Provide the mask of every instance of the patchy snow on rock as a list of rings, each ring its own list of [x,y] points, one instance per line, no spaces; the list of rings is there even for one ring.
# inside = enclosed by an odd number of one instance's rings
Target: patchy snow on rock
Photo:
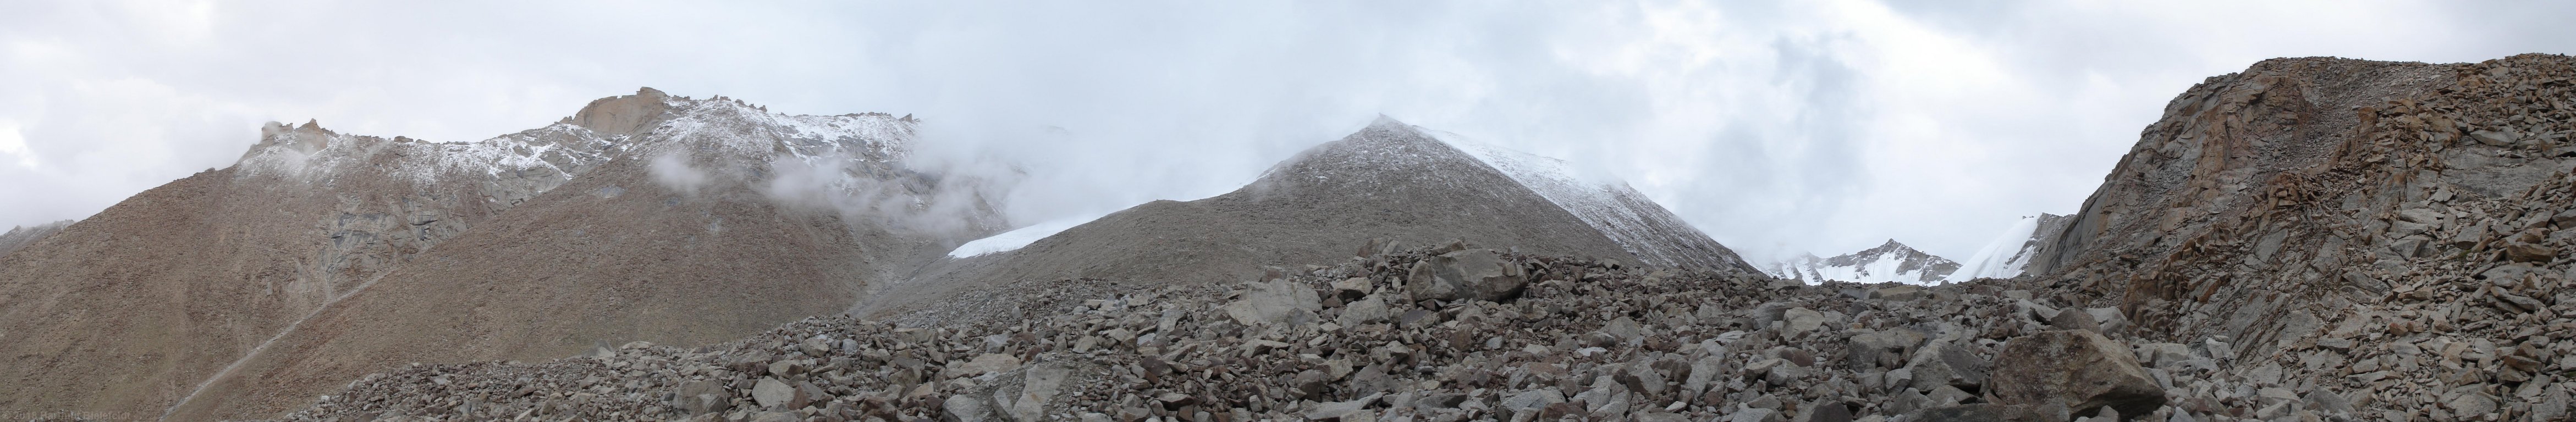
[[[950,258],[965,258],[1020,249],[1037,241],[1069,229],[1098,219],[1106,214],[1093,214],[1046,221],[962,244],[947,254]]]
[[[656,137],[694,141],[691,145],[708,145],[749,156],[777,153],[813,162],[829,160],[859,159],[880,162],[898,161],[903,157],[914,132],[913,121],[883,113],[867,113],[824,116],[771,113],[762,107],[720,97],[700,100],[675,97],[667,101],[674,116],[653,131]]]
[[[592,167],[607,162],[623,147],[623,136],[606,136],[578,126],[560,123],[479,141],[465,142],[430,142],[403,137],[387,138],[336,133],[309,122],[300,126],[272,123],[263,128],[262,141],[250,149],[236,166],[246,175],[270,175],[309,182],[330,182],[370,173],[417,186],[429,186],[452,180],[465,183],[477,183],[531,195],[551,188]]]

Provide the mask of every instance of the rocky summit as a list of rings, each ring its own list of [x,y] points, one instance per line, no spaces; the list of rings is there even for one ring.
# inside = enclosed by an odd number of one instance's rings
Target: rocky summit
[[[1828,267],[1869,270],[1871,284],[1804,269],[1787,278],[1765,274],[1624,185],[1566,177],[1561,163],[1386,119],[1285,161],[1242,190],[1197,201],[1161,201],[1050,230],[1007,232],[977,182],[913,167],[903,159],[913,120],[885,115],[787,116],[729,98],[691,99],[651,91],[599,100],[559,125],[470,144],[349,136],[310,125],[274,125],[239,165],[186,178],[34,239],[0,260],[0,415],[18,419],[192,420],[1191,421],[2237,421],[2569,421],[2576,407],[2576,122],[2576,57],[2537,54],[2453,65],[2327,58],[2273,59],[2206,81],[2176,97],[2074,215],[2028,217],[1963,265],[1891,242]],[[951,206],[839,208],[780,183],[820,168],[853,185]]]
[[[1765,271],[1774,277],[1815,282],[1836,281],[1874,283],[1889,282],[1913,284],[1938,284],[1952,278],[1953,274],[1961,269],[1961,263],[1920,251],[1891,239],[1881,245],[1860,251],[1828,258],[1819,258],[1812,255],[1803,255],[1766,266]]]

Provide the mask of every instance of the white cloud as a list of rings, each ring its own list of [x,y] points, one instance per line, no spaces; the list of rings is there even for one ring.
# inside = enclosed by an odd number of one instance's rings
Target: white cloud
[[[2270,57],[2328,55],[2398,60],[2475,61],[2524,52],[2569,52],[2576,30],[2552,18],[2568,10],[2497,10],[2532,6],[2422,1],[2357,5],[2339,2],[1722,2],[1643,0],[1575,3],[1247,2],[1161,4],[942,2],[708,4],[688,2],[523,2],[345,3],[260,2],[0,3],[0,120],[16,122],[21,148],[0,139],[0,152],[40,166],[0,166],[1,226],[84,216],[136,192],[203,169],[228,165],[254,140],[259,122],[319,120],[336,131],[448,141],[480,139],[551,123],[590,100],[647,86],[691,96],[726,95],[797,113],[893,112],[925,118],[923,161],[1020,178],[1006,211],[1021,223],[1100,213],[1152,199],[1187,199],[1225,192],[1305,146],[1336,138],[1380,115],[1572,161],[1625,179],[1721,240],[1753,255],[1811,250],[1830,255],[1896,238],[1937,254],[1963,257],[2021,214],[2072,211],[2169,98],[2190,84]]]

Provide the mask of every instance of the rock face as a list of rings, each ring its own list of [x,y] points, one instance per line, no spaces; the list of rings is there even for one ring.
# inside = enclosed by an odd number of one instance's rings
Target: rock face
[[[1811,255],[1795,258],[1766,267],[1766,271],[1775,277],[1816,282],[1828,280],[1863,283],[1892,282],[1914,284],[1936,284],[1946,281],[1961,265],[1951,260],[1916,250],[1891,239],[1881,246],[1829,258],[1817,258]]]
[[[0,257],[5,257],[11,252],[25,247],[35,242],[62,230],[76,221],[72,220],[63,220],[54,222],[32,226],[17,226],[4,233],[0,233]]]
[[[2576,77],[2576,58],[2532,53],[2478,63],[2434,64],[2311,58],[2267,60],[2239,73],[2211,78],[2175,99],[2054,241],[2045,246],[2018,286],[2061,286],[2086,307],[2117,307],[2127,313],[2129,329],[2158,342],[2188,345],[2230,357],[2205,368],[2243,380],[2241,394],[2211,394],[2210,400],[2245,400],[2256,404],[2248,416],[2262,418],[2327,407],[2303,402],[2306,393],[2323,390],[2380,419],[2445,420],[2495,412],[2506,418],[2557,406],[2545,402],[2551,388],[2563,389],[2572,341],[2557,333],[2576,326],[2576,295],[2567,294],[2576,232],[2558,217],[2576,208],[2575,110],[2568,106]],[[2200,399],[2176,394],[2177,400],[2195,407]]]
[[[2135,359],[2127,346],[2091,331],[2063,330],[2043,332],[2016,338],[2006,343],[1996,357],[2000,364],[1991,379],[1992,395],[2002,404],[2063,407],[2077,414],[2092,414],[2101,407],[2109,407],[2124,415],[2145,415],[2166,403],[2165,393]]]
[[[1015,250],[980,255],[936,264],[905,284],[887,288],[853,310],[866,315],[893,315],[960,298],[1008,296],[1015,282],[1088,278],[1138,281],[1149,285],[1175,283],[1230,283],[1262,278],[1262,267],[1330,263],[1391,247],[1447,244],[1454,240],[1513,248],[1523,252],[1613,259],[1633,265],[1751,271],[1735,254],[1623,186],[1584,185],[1547,168],[1553,161],[1472,143],[1391,120],[1384,119],[1342,139],[1316,146],[1271,168],[1262,178],[1234,192],[1190,202],[1158,201],[1123,210],[1068,229]],[[983,318],[992,313],[961,308],[938,318]],[[1362,244],[1377,238],[1388,243]]]

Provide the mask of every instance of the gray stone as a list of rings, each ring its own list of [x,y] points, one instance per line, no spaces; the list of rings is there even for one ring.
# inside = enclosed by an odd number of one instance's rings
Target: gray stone
[[[2186,345],[2174,343],[2151,343],[2139,347],[2137,352],[2142,363],[2152,365],[2158,368],[2170,368],[2192,358],[2190,347]]]
[[[1913,388],[1928,391],[1946,385],[1974,388],[1987,384],[1989,365],[1986,360],[1959,346],[1937,339],[1919,348],[1908,362],[1906,369],[1910,370]]]
[[[1359,399],[1348,401],[1321,403],[1303,416],[1308,420],[1342,420],[1346,417],[1363,411],[1369,406],[1383,397],[1382,393],[1368,395]]]
[[[2481,144],[2498,147],[2512,147],[2519,138],[2518,133],[2508,131],[2479,130],[2470,133],[2470,137]]]
[[[1847,354],[1846,362],[1855,372],[1870,368],[1896,368],[1904,366],[1906,357],[1911,356],[1915,348],[1925,340],[1924,336],[1911,330],[1896,329],[1892,330],[1858,330],[1849,339],[1846,349]]]
[[[1749,408],[1741,411],[1737,412],[1730,416],[1729,421],[1734,422],[1781,422],[1783,418],[1778,411],[1762,408]]]
[[[1826,319],[1823,313],[1801,307],[1784,310],[1782,317],[1788,333],[1799,333],[1814,330],[1824,326]]]
[[[2100,332],[2101,324],[2090,314],[2081,309],[2073,307],[2069,307],[2061,310],[2048,321],[2051,328],[2063,330],[2083,330]]]
[[[1819,402],[1812,404],[1801,410],[1797,420],[1801,422],[1853,422],[1854,416],[1850,408],[1844,404],[1840,403]]]
[[[1059,395],[1061,387],[1072,373],[1070,369],[1058,364],[1049,364],[1030,365],[1021,384],[1020,394],[1011,400],[1011,406],[1006,411],[1006,415],[1017,421],[1026,422],[1041,421],[1048,407]]]
[[[1638,412],[1634,417],[1635,422],[1688,422],[1691,420],[1687,416],[1679,414],[1653,411]]]
[[[1624,315],[1605,324],[1602,332],[1610,335],[1622,342],[1638,339],[1642,335],[1643,329],[1641,323]]]
[[[682,382],[677,386],[672,406],[693,416],[702,414],[717,413],[729,410],[733,398],[732,393],[722,382],[711,380],[694,380]]]
[[[1955,386],[1947,385],[1941,385],[1926,395],[1932,404],[1942,406],[1961,404],[1976,397]]]
[[[1336,293],[1344,299],[1355,299],[1373,293],[1374,289],[1370,279],[1363,277],[1352,277],[1333,282],[1332,285]]]
[[[1355,326],[1372,323],[1386,322],[1391,318],[1390,309],[1381,296],[1372,294],[1347,305],[1337,319],[1338,323],[1345,326]]]
[[[996,421],[989,403],[966,395],[954,395],[949,397],[941,403],[942,411],[941,420],[945,422],[987,422]]]
[[[1516,297],[1527,282],[1526,276],[1519,266],[1506,260],[1496,251],[1489,249],[1468,249],[1430,257],[1416,263],[1407,277],[1405,287],[1414,300],[1459,300],[1472,299],[1498,302]]]
[[[990,353],[980,355],[968,361],[962,362],[948,369],[946,373],[955,376],[976,376],[991,373],[1007,372],[1018,368],[1021,364],[1021,360],[1015,356],[1005,354]]]
[[[2541,421],[2556,420],[2569,416],[2572,412],[2576,412],[2576,408],[2571,408],[2571,405],[2576,405],[2576,400],[2571,400],[2571,393],[2564,387],[2564,382],[2547,387],[2535,403],[2531,411],[2531,420],[2537,420]]]
[[[2128,326],[2129,321],[2119,308],[2107,308],[2088,308],[2084,311],[2097,322],[2099,331],[2107,333],[2119,332]]]
[[[1264,324],[1294,324],[1315,320],[1314,312],[1321,309],[1320,299],[1311,290],[1282,278],[1256,283],[1249,283],[1250,287],[1240,291],[1240,298],[1221,306],[1225,313],[1237,323],[1249,326]]]
[[[2469,394],[2462,394],[2445,403],[2444,406],[2449,409],[2456,415],[2486,415],[2494,413],[2498,410],[2496,401],[2481,394],[2471,393]]]
[[[1456,408],[1468,398],[1465,394],[1457,393],[1434,394],[1412,401],[1411,407],[1421,410],[1449,409]]]
[[[2049,416],[2043,414],[2033,407],[2024,405],[1981,404],[1976,404],[1933,407],[1919,410],[1908,414],[1901,419],[1918,422],[2042,422],[2052,420]]]
[[[1685,393],[1696,394],[1705,391],[1710,387],[1713,380],[1717,380],[1725,363],[1723,354],[1714,354],[1692,362],[1690,373],[1685,377],[1684,385]]]
[[[2140,366],[2128,348],[2095,332],[2078,330],[2060,330],[2031,334],[2008,341],[1997,355],[1997,366],[1987,391],[1999,404],[2044,406],[2060,405],[2077,414],[2089,413],[2098,407],[2109,406],[2123,414],[2145,415],[2165,403],[2164,392]]]
[[[755,401],[765,408],[776,408],[793,409],[796,407],[785,407],[798,399],[799,393],[794,387],[775,378],[765,377],[757,382],[753,390],[752,395]]]
[[[1567,401],[1562,393],[1554,389],[1544,389],[1527,391],[1504,398],[1501,403],[1504,409],[1517,413],[1528,412],[1535,412],[1552,404],[1563,403]]]

